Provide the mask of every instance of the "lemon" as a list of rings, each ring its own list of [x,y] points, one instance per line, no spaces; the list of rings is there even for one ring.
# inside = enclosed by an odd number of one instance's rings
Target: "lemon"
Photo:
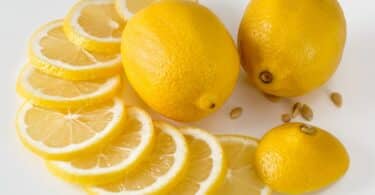
[[[116,10],[117,10],[119,15],[124,19],[122,20],[126,20],[128,19],[142,9],[150,5],[151,3],[161,1],[159,0],[116,0],[115,4],[116,6]],[[191,0],[189,1],[198,2],[198,0],[197,0]]]
[[[176,186],[175,186],[165,194],[172,195],[206,195],[215,193],[217,189],[224,181],[227,168],[226,158],[223,149],[217,139],[212,135],[203,130],[195,128],[188,127],[181,130],[187,141],[190,153],[189,156],[189,163],[185,174]]]
[[[214,14],[206,8],[194,2],[168,0],[155,3],[139,12],[129,20],[123,34],[122,41],[122,49],[123,63],[128,80],[139,95],[149,106],[158,112],[170,118],[181,121],[192,121],[200,119],[217,110],[231,94],[236,83],[239,71],[239,57],[234,43],[224,26]]]
[[[232,195],[270,195],[271,191],[268,187],[264,185],[262,181],[257,177],[254,167],[255,151],[258,145],[258,141],[254,138],[249,137],[245,136],[235,135],[219,135],[218,138],[223,148],[225,154],[228,160],[228,169],[225,181],[218,190],[219,194]]]
[[[64,160],[79,156],[84,152],[88,152],[95,149],[109,141],[120,133],[123,125],[126,118],[126,114],[123,102],[119,99],[115,99],[93,107],[81,107],[73,110],[69,109],[49,109],[33,105],[28,102],[24,103],[17,113],[17,129],[19,137],[26,147],[40,156],[49,159],[60,160]]]
[[[71,81],[48,75],[34,68],[28,64],[23,69],[17,80],[17,91],[20,95],[29,100],[34,104],[44,107],[53,108],[73,108],[80,107],[83,105],[94,105],[112,99],[116,94],[121,84],[121,80],[119,76],[115,76],[107,79],[103,79],[86,81]]]
[[[253,0],[249,5],[243,17],[240,27],[238,36],[239,48],[242,60],[242,65],[247,72],[252,83],[264,93],[282,97],[300,96],[317,88],[322,85],[330,78],[337,68],[342,56],[346,38],[346,25],[343,12],[337,0],[325,0],[321,1],[311,0]]]
[[[108,183],[117,179],[133,168],[140,162],[147,157],[153,146],[154,138],[154,129],[152,124],[152,120],[146,112],[136,107],[129,107],[127,110],[127,122],[122,128],[121,134],[112,140],[112,141],[95,151],[72,158],[66,161],[48,161],[47,166],[51,172],[67,181],[81,184],[90,185]]]
[[[63,22],[62,20],[57,20],[46,24],[39,28],[33,35],[30,40],[29,51],[29,57],[32,65],[36,68],[50,75],[70,80],[87,80],[105,78],[112,76],[121,72],[121,58],[120,54],[102,54],[88,51],[83,48],[72,43],[68,40],[62,28]]]
[[[297,194],[314,191],[333,183],[345,174],[349,166],[349,157],[343,145],[332,135],[326,131],[319,128],[301,123],[287,123],[270,130],[262,139],[256,151],[255,160],[255,165],[257,173],[262,180],[272,189],[278,192],[293,194]]]
[[[64,30],[70,41],[92,52],[107,53],[117,53],[120,51],[121,35],[126,23],[117,13],[114,0],[81,0],[73,6],[65,18],[64,23]]]
[[[182,134],[175,128],[163,122],[155,122],[155,130],[156,132],[155,145],[149,156],[132,171],[123,175],[122,178],[114,182],[87,188],[88,194],[94,194],[121,195],[119,194],[137,195],[162,194],[180,180],[183,173],[187,166],[188,154],[188,149],[187,144]]]

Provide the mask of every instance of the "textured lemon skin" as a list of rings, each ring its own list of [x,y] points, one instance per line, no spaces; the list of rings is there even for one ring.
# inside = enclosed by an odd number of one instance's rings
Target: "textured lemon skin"
[[[238,78],[240,63],[239,56],[234,43],[224,26],[214,14],[206,8],[194,2],[182,1],[167,1],[155,3],[139,12],[129,20],[123,34],[122,41],[122,51],[123,63],[128,80],[137,93],[151,108],[168,117],[180,121],[193,121],[198,120],[217,110],[231,94]]]
[[[315,127],[317,131],[314,135],[309,135],[300,131],[300,127],[303,123],[287,123],[271,130],[262,138],[256,151],[255,160],[255,165],[258,176],[274,191],[290,194],[299,194],[314,191],[320,189],[333,183],[343,176],[349,167],[349,157],[347,152],[343,145],[332,135],[326,131]]]
[[[238,40],[242,63],[249,76],[250,80],[257,88],[266,93],[282,97],[300,96],[317,88],[325,83],[332,76],[340,62],[344,47],[346,38],[346,24],[344,15],[340,6],[336,0],[324,0],[320,1],[312,0],[253,0],[247,7],[240,26]],[[273,79],[272,83],[266,84],[259,79],[259,76],[262,71],[268,71],[273,75]]]
[[[18,122],[20,119],[21,112],[23,107],[24,106],[29,102],[25,101],[17,112],[16,121],[17,119],[16,126],[16,131],[19,138],[22,144],[29,150],[40,157],[44,158],[46,160],[68,160],[79,156],[83,154],[84,153],[89,153],[97,150],[107,143],[113,140],[113,138],[121,134],[122,128],[126,121],[127,117],[125,110],[120,116],[119,115],[120,119],[119,121],[113,128],[113,130],[101,139],[94,142],[90,145],[85,148],[84,148],[70,152],[64,153],[50,153],[46,151],[42,150],[31,143],[30,143],[22,132],[21,127]]]

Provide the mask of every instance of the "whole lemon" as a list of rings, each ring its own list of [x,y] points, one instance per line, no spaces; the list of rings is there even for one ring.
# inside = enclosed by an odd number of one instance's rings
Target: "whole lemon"
[[[200,119],[217,110],[231,94],[238,78],[240,63],[239,56],[233,40],[222,23],[210,10],[194,2],[178,0],[167,0],[153,4],[139,12],[130,19],[123,33],[122,42],[122,49],[123,65],[128,79],[131,85],[139,95],[151,108],[168,117],[180,121],[192,121]]]
[[[290,194],[297,194],[314,191],[331,184],[343,176],[349,166],[349,157],[343,145],[332,135],[326,131],[319,128],[301,123],[287,123],[271,130],[262,138],[255,154],[255,168],[258,175],[266,184],[275,191]]]
[[[335,71],[341,59],[346,38],[346,24],[342,9],[336,0],[252,0],[248,6],[241,23],[238,38],[240,54],[242,59],[242,65],[247,72],[252,83],[264,93],[282,97],[288,97],[304,95],[312,90],[317,88],[326,82],[332,75]]]

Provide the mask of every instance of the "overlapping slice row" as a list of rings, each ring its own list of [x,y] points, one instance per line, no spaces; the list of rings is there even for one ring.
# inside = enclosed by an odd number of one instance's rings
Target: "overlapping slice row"
[[[18,134],[24,145],[37,154],[45,158],[52,159],[69,159],[78,156],[83,152],[87,152],[95,149],[104,143],[109,141],[121,132],[121,128],[124,124],[126,117],[125,107],[123,101],[119,99],[114,99],[102,104],[91,107],[82,107],[74,109],[50,109],[37,106],[27,102],[19,109],[17,116],[17,126]]]
[[[90,52],[82,47],[73,43],[68,39],[63,30],[63,20],[57,20],[46,24],[39,28],[33,35],[30,40],[29,51],[29,56],[31,63],[34,67],[47,74],[69,80],[90,80],[101,79],[117,75],[122,71],[121,63],[121,58],[120,53],[106,54],[95,52]]]
[[[85,81],[71,81],[48,75],[36,69],[28,63],[23,69],[18,78],[17,83],[17,91],[20,95],[29,100],[36,105],[51,108],[75,108],[87,105],[92,105],[108,101],[114,97],[121,85],[121,81],[120,76],[114,76],[106,79],[102,79]]]
[[[125,26],[125,22],[118,14],[115,7],[115,0],[81,0],[75,5],[70,10],[64,21],[64,30],[70,41],[92,52],[111,53],[119,53],[120,49],[121,39],[122,32]]]
[[[226,175],[224,183],[220,186],[218,190],[221,194],[230,195],[270,195],[271,191],[264,183],[260,181],[256,174],[253,166],[255,154],[256,147],[258,146],[258,141],[253,138],[245,136],[231,135],[221,135],[217,136],[227,158],[228,165],[228,169]]]
[[[83,184],[88,184],[92,185],[96,184],[105,183],[115,180],[131,170],[144,159],[147,158],[149,153],[153,147],[155,133],[151,118],[149,116],[146,112],[136,107],[129,107],[127,110],[127,121],[121,128],[121,133],[107,144],[90,153],[84,154],[66,161],[48,161],[47,164],[51,172],[60,177],[68,181]]]
[[[155,122],[155,128],[156,134],[154,147],[148,158],[143,161],[133,170],[115,182],[110,183],[87,188],[87,191],[92,194],[113,194],[111,195],[120,194],[163,194],[176,184],[182,177],[187,166],[188,156],[188,149],[187,144],[182,134],[175,128],[163,122]]]

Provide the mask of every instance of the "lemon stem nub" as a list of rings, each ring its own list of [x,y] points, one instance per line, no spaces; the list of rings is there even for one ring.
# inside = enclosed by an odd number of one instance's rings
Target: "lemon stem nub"
[[[209,94],[205,94],[201,96],[196,103],[197,107],[202,110],[209,111],[215,110],[218,106],[217,97],[213,95]]]
[[[314,135],[317,131],[318,130],[314,127],[310,125],[308,125],[304,124],[300,126],[300,131],[305,134],[310,135]]]
[[[263,83],[267,84],[272,83],[273,79],[273,77],[272,73],[271,73],[268,71],[264,71],[260,73],[259,78]]]

